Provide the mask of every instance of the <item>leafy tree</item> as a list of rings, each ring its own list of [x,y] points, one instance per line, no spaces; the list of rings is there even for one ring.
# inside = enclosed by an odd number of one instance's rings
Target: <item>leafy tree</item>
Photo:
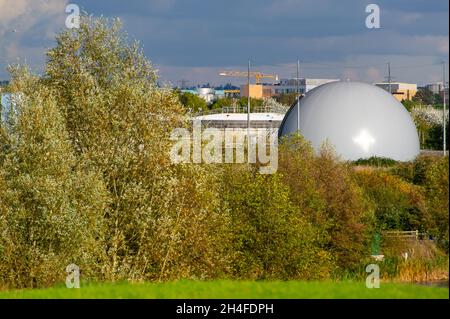
[[[263,103],[263,99],[250,98],[250,109],[253,110],[256,108],[261,107]],[[248,104],[248,98],[246,97],[241,97],[237,102],[240,107],[244,107],[246,108]]]
[[[200,97],[196,95],[189,92],[183,92],[185,93],[180,93],[179,98],[182,105],[188,110],[195,112],[203,111],[208,109],[206,101]]]
[[[233,100],[230,98],[219,98],[209,107],[212,109],[220,109],[224,107],[229,107],[233,106]]]
[[[101,264],[105,260],[104,237],[106,230],[103,221],[103,212],[108,201],[108,195],[100,175],[94,170],[77,162],[65,126],[64,119],[57,106],[57,102],[51,91],[39,85],[38,80],[21,68],[13,70],[12,92],[20,91],[24,97],[17,102],[17,107],[20,114],[4,141],[8,146],[0,171],[0,234],[0,268],[1,276],[0,285],[12,287],[35,287],[52,285],[65,279],[65,266],[74,263],[82,268],[85,275],[95,279],[101,279]]]
[[[433,105],[435,101],[435,99],[433,93],[429,90],[425,88],[419,88],[415,96],[413,97],[413,101],[423,104],[429,105]]]
[[[373,203],[375,208],[376,224],[377,229],[384,230],[418,230],[423,232],[430,228],[430,216],[427,210],[424,193],[421,188],[405,181],[398,177],[382,171],[370,169],[356,171],[356,177],[359,184]]]
[[[274,97],[275,99],[275,100],[284,105],[290,106],[296,101],[297,97],[297,93],[282,93],[284,94],[280,94]]]
[[[444,104],[443,103],[443,99],[441,95],[439,94],[435,94],[433,95],[434,99],[433,104],[438,105]]]

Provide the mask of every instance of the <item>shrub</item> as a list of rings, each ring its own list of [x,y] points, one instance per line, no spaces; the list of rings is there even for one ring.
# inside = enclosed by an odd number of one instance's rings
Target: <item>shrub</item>
[[[238,278],[257,279],[316,279],[329,277],[333,268],[333,256],[323,248],[323,241],[320,230],[307,221],[303,215],[291,204],[289,188],[284,184],[280,175],[260,175],[255,168],[244,165],[234,165],[225,168],[222,192],[223,206],[228,208],[232,220],[231,225],[236,255],[234,261],[234,273]]]
[[[412,183],[422,188],[426,199],[426,205],[430,216],[427,232],[437,239],[438,243],[442,247],[448,252],[448,218],[449,212],[448,191],[449,187],[448,172],[448,157],[434,156],[419,156],[416,160],[410,163],[405,163],[392,169],[393,173]]]
[[[369,157],[371,158],[363,159],[359,159],[353,162],[353,164],[358,165],[364,165],[380,167],[389,167],[397,164],[398,162],[392,159],[383,157]]]
[[[299,135],[294,135],[282,141],[280,148],[279,172],[283,175],[283,180],[290,189],[293,203],[300,214],[315,226],[320,228],[325,243],[323,247],[337,259],[337,264],[341,271],[345,268],[351,269],[359,266],[364,256],[368,254],[369,248],[370,227],[364,226],[371,217],[371,211],[365,200],[361,191],[352,179],[351,168],[338,160],[333,151],[325,146],[317,157],[311,146]]]
[[[359,170],[355,172],[355,177],[358,183],[362,188],[367,197],[371,200],[375,208],[376,226],[377,230],[418,230],[422,232],[426,230],[429,223],[430,217],[426,208],[426,203],[424,194],[421,188],[405,181],[400,178],[383,171],[371,169]]]

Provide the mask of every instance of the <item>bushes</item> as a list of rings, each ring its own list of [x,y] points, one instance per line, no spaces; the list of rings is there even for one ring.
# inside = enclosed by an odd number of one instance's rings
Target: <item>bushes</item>
[[[323,248],[323,240],[319,229],[315,227],[291,204],[289,188],[284,184],[280,175],[260,175],[255,168],[244,165],[235,165],[224,168],[224,178],[222,191],[223,203],[222,207],[228,208],[232,219],[231,227],[234,238],[234,250],[236,254],[234,260],[234,273],[238,278],[265,279],[317,279],[329,277],[333,266],[333,259],[331,254]]]
[[[376,226],[377,230],[418,230],[422,232],[426,230],[429,223],[429,215],[426,209],[426,204],[424,195],[420,187],[411,184],[403,180],[384,171],[369,169],[355,171],[355,177],[361,187],[366,195],[372,202],[375,208]]]
[[[429,215],[427,232],[437,239],[438,243],[448,252],[448,221],[449,212],[448,191],[449,187],[448,172],[448,157],[430,156],[421,156],[411,163],[404,163],[391,171],[406,180],[417,185],[422,189],[426,200],[426,204]]]
[[[357,159],[359,160],[353,162],[353,164],[358,165],[364,165],[380,167],[389,167],[397,164],[397,161],[394,160],[389,158],[381,157],[371,157],[367,159]]]
[[[351,269],[359,266],[363,258],[368,252],[368,240],[370,233],[370,224],[366,222],[371,219],[371,212],[360,190],[351,177],[350,167],[338,161],[332,150],[324,146],[319,155],[315,156],[311,147],[301,136],[291,136],[289,140],[284,140],[280,147],[279,172],[284,176],[284,181],[290,188],[294,205],[301,215],[321,230],[324,241],[324,248],[336,259],[338,270]]]

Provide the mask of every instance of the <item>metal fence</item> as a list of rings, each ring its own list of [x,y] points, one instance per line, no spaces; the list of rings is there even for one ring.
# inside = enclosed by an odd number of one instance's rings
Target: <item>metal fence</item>
[[[247,113],[247,106],[242,107],[240,106],[226,106],[221,108],[203,111],[203,110],[194,114],[191,115],[194,116],[198,116],[214,114],[229,113]],[[254,113],[275,113],[284,114],[288,111],[288,107],[271,107],[257,106],[259,107],[255,107],[251,108],[251,112]]]
[[[394,230],[396,231],[386,231],[382,232],[382,235],[389,238],[395,238],[407,240],[429,240],[431,239],[428,233],[421,233],[417,230],[411,231],[400,231]]]

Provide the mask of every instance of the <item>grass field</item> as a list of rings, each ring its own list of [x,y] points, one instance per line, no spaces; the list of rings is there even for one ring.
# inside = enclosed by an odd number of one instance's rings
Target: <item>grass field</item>
[[[241,299],[245,298],[254,299],[284,298],[289,299],[317,298],[336,299],[367,299],[378,298],[383,299],[414,298],[422,298],[445,299],[449,298],[449,288],[420,286],[411,284],[402,284],[382,283],[379,289],[366,289],[364,282],[312,282],[290,281],[285,282],[277,281],[270,282],[260,281],[191,281],[185,280],[161,283],[129,283],[81,284],[81,289],[69,289],[63,286],[46,289],[29,289],[13,291],[0,291],[0,298],[27,298],[31,299],[62,298],[114,298],[126,298],[191,299],[203,298],[210,299],[232,298]]]

